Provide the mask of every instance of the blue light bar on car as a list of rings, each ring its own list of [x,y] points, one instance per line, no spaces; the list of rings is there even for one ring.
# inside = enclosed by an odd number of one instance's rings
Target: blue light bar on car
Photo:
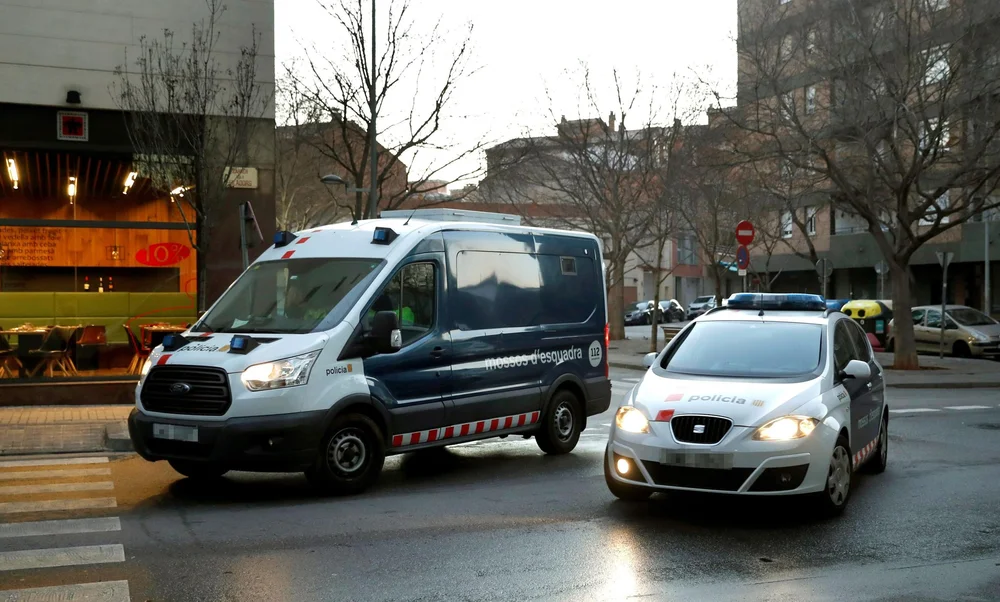
[[[824,299],[821,295],[805,294],[740,293],[736,293],[730,296],[726,305],[728,309],[741,309],[791,311],[825,311],[827,307]]]

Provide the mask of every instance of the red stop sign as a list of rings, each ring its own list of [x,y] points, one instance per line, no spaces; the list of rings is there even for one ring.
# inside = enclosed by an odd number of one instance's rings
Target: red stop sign
[[[736,226],[736,238],[738,243],[745,246],[749,245],[753,242],[755,235],[755,229],[751,222],[743,220]]]

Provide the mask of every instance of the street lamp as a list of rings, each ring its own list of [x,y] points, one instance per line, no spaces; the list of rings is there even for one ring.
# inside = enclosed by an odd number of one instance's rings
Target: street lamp
[[[350,185],[348,181],[337,175],[333,174],[328,174],[320,178],[320,181],[324,184],[329,186],[342,185],[344,186],[346,192],[351,193],[366,192],[367,189],[354,187]],[[353,218],[352,225],[357,224],[358,217],[354,214]]]

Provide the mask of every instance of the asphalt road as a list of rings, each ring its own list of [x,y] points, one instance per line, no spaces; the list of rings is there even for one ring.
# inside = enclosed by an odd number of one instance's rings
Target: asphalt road
[[[314,495],[301,476],[233,473],[217,486],[199,487],[175,474],[165,463],[149,464],[133,456],[88,459],[84,464],[15,465],[0,461],[0,591],[0,600],[68,599],[93,601],[256,600],[683,600],[866,601],[1000,600],[1000,393],[986,390],[941,391],[891,390],[890,467],[884,475],[861,477],[846,515],[822,521],[794,500],[661,495],[635,505],[614,500],[602,480],[601,457],[612,412],[593,418],[575,453],[560,457],[544,457],[532,440],[494,440],[390,459],[378,487],[359,498],[327,499]],[[619,397],[641,373],[615,371],[615,392]],[[102,588],[76,585],[104,581]]]

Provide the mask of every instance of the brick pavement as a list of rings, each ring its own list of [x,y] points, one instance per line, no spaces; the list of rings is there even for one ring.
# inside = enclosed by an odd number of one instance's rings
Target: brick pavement
[[[44,406],[0,408],[0,455],[43,453],[61,453],[103,451],[107,448],[107,430],[109,426],[119,431],[132,408],[132,406],[76,406],[70,407]]]

